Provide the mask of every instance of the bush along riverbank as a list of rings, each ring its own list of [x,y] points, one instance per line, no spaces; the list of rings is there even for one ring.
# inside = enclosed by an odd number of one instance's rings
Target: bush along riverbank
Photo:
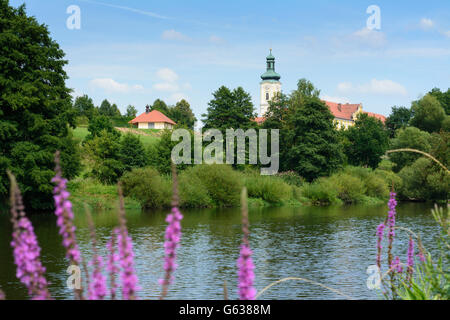
[[[299,176],[292,172],[286,172],[271,176],[261,176],[258,170],[247,168],[243,170],[236,170],[227,165],[212,164],[190,167],[179,173],[180,207],[191,208],[233,207],[240,206],[240,192],[244,186],[248,189],[249,206],[255,207],[280,206],[294,206],[358,204],[370,205],[384,203],[389,196],[389,191],[392,185],[401,186],[402,182],[398,175],[389,170],[380,168],[375,170],[367,168],[349,166],[329,177],[322,177],[311,183],[307,183]],[[140,208],[145,209],[170,207],[170,201],[172,193],[172,181],[169,175],[160,174],[157,170],[151,167],[134,169],[124,174],[121,180],[124,192],[126,208]],[[117,206],[116,201],[117,187],[113,185],[104,185],[92,178],[78,178],[71,181],[68,186],[76,206],[86,204],[96,209],[112,209]]]

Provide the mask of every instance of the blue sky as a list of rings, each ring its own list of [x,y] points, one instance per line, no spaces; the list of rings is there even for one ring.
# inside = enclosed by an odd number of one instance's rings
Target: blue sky
[[[450,0],[412,1],[349,0],[283,1],[209,1],[69,0],[10,0],[11,5],[17,6],[25,2],[28,13],[47,25],[53,37],[66,53],[69,63],[66,69],[70,78],[66,84],[74,90],[74,95],[88,94],[98,106],[104,98],[116,103],[123,112],[130,103],[142,113],[146,105],[160,98],[171,104],[182,98],[188,99],[198,119],[205,112],[213,91],[222,85],[232,88],[241,86],[252,95],[256,110],[259,110],[259,88],[260,76],[265,70],[265,59],[271,47],[276,58],[276,70],[281,76],[283,90],[286,94],[295,89],[299,78],[306,78],[321,90],[321,97],[336,102],[363,103],[364,110],[388,115],[393,105],[410,106],[411,101],[435,87],[447,90],[450,85]],[[367,30],[366,22],[370,15],[365,11],[371,4],[380,7],[381,23],[379,30]],[[81,29],[67,29],[66,22],[70,15],[66,11],[71,4],[80,7]]]

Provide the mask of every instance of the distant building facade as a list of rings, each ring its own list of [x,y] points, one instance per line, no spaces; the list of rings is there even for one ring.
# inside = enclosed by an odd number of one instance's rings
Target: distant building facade
[[[260,109],[259,116],[263,117],[267,111],[269,106],[269,101],[273,99],[277,94],[277,93],[281,93],[281,82],[279,81],[281,77],[278,73],[275,72],[275,58],[272,54],[272,50],[270,50],[270,54],[266,58],[266,72],[260,76],[262,80],[260,83]]]
[[[350,104],[348,103],[344,104],[338,103],[322,100],[329,108],[334,117],[335,117],[334,121],[339,129],[345,129],[349,127],[354,125],[356,118],[359,113],[365,113],[372,117],[374,117],[378,119],[384,123],[387,118],[383,115],[370,112],[363,111],[362,103],[356,104]]]
[[[157,110],[150,111],[149,106],[146,106],[146,111],[129,122],[129,123],[133,125],[139,129],[172,129],[177,124],[172,120],[159,111]]]
[[[265,115],[268,109],[270,101],[279,93],[281,93],[281,81],[280,83],[281,76],[275,72],[275,58],[272,54],[272,50],[270,50],[270,54],[266,58],[266,72],[261,75],[260,90],[260,105],[259,116],[254,119],[259,125],[265,121]],[[334,121],[338,129],[344,129],[354,125],[356,118],[359,113],[365,113],[380,120],[384,123],[386,119],[384,115],[363,111],[362,103],[356,104],[350,104],[348,103],[344,104],[322,100],[329,108],[334,117]]]

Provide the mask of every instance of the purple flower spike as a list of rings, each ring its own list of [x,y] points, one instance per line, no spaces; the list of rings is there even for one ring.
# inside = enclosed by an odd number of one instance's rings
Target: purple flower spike
[[[125,300],[132,300],[136,299],[136,293],[139,289],[138,284],[138,279],[135,272],[134,263],[134,254],[132,246],[132,241],[128,234],[127,230],[121,231],[118,235],[119,253],[120,265],[122,269],[121,275],[122,289],[122,298]]]
[[[384,222],[383,224],[382,222],[377,228],[377,233],[376,231],[377,237],[377,265],[380,269],[381,267],[381,259],[382,243],[385,226]]]
[[[92,274],[92,278],[89,284],[89,300],[103,300],[107,293],[106,282],[106,278],[101,271],[103,267],[103,262],[102,257],[95,254],[90,264],[90,265],[94,267],[94,270]]]
[[[413,237],[410,237],[409,242],[407,254],[407,269],[409,276],[411,276],[413,272],[414,260],[414,242],[412,238]]]
[[[395,210],[397,203],[396,198],[395,200],[396,193],[392,192],[390,194],[390,198],[388,204],[388,209],[389,207],[387,222],[389,230],[388,235],[388,265],[392,264],[392,251],[393,243],[395,235],[396,210]]]
[[[117,229],[112,232],[111,238],[107,244],[107,248],[110,254],[109,255],[107,266],[107,270],[109,274],[110,280],[110,288],[111,300],[115,300],[116,297],[117,287],[115,276],[120,272],[118,265],[119,260],[119,256],[116,250],[116,245],[118,236]]]
[[[45,277],[45,267],[41,264],[40,257],[40,253],[41,249],[38,244],[37,238],[30,220],[25,215],[24,208],[21,195],[14,176],[9,171],[8,173],[11,183],[11,221],[13,225],[13,232],[11,245],[13,249],[14,261],[17,267],[16,274],[17,278],[27,287],[28,293],[33,300],[46,300],[51,298],[47,287],[47,281]]]
[[[133,246],[131,237],[129,237],[126,225],[126,221],[122,189],[119,183],[119,223],[120,227],[116,230],[120,264],[122,269],[121,273],[122,291],[122,298],[125,300],[133,300],[137,299],[136,293],[140,288],[138,285],[138,280],[134,266],[134,257]]]
[[[237,262],[238,270],[238,277],[239,285],[238,283],[239,292],[239,296],[241,300],[254,300],[256,295],[256,290],[253,286],[253,283],[255,276],[253,271],[255,267],[251,258],[252,254],[252,250],[245,244],[241,244],[240,256]]]
[[[394,270],[399,273],[401,273],[403,272],[403,268],[399,258],[400,257],[396,256],[391,265],[390,268]]]
[[[173,283],[174,278],[173,274],[177,268],[176,259],[176,250],[179,246],[182,233],[181,232],[181,221],[183,216],[178,208],[179,197],[178,196],[178,183],[175,165],[172,164],[173,193],[171,213],[167,215],[166,220],[168,224],[165,234],[164,251],[165,251],[164,264],[163,266],[165,273],[164,279],[159,279],[159,282],[162,286],[162,291],[160,299],[164,299],[167,294],[168,286]]]
[[[257,292],[253,286],[253,282],[255,278],[254,271],[255,267],[253,263],[252,257],[252,251],[249,244],[249,226],[248,215],[247,194],[247,190],[244,186],[241,196],[242,224],[243,233],[244,235],[240,251],[240,255],[237,261],[238,273],[238,286],[239,296],[241,300],[254,300]]]
[[[167,215],[166,221],[168,225],[166,229],[164,246],[165,254],[164,262],[165,278],[159,280],[159,283],[164,286],[170,285],[173,281],[173,272],[177,269],[176,258],[176,250],[179,245],[181,237],[181,225],[180,221],[182,220],[183,216],[177,207],[173,207],[171,213]]]
[[[418,251],[417,255],[419,258],[419,259],[422,263],[426,261],[424,260],[426,260],[424,255],[422,251],[419,250],[419,253]]]
[[[59,152],[57,152],[55,158],[56,167],[55,169],[56,175],[52,180],[56,185],[53,192],[54,193],[55,207],[55,214],[57,217],[57,224],[60,229],[59,232],[63,239],[63,245],[66,249],[66,256],[72,265],[80,265],[81,259],[80,251],[77,244],[75,234],[76,228],[73,223],[74,215],[72,209],[72,205],[69,199],[70,194],[67,190],[67,179],[62,178],[61,169],[59,162]]]
[[[0,300],[5,300],[5,296],[4,292],[0,289]]]

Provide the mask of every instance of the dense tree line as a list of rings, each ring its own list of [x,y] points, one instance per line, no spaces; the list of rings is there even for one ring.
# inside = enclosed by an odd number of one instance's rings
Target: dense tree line
[[[64,177],[71,178],[78,174],[80,167],[80,158],[76,145],[71,137],[69,128],[75,126],[75,113],[72,107],[70,89],[66,87],[67,73],[63,70],[67,62],[64,58],[65,54],[50,36],[47,26],[38,23],[34,17],[27,17],[24,4],[17,8],[10,7],[8,0],[0,0],[0,169],[0,197],[7,198],[9,185],[5,170],[9,169],[16,177],[24,196],[25,203],[28,208],[41,209],[51,208],[53,204],[52,193],[53,185],[50,181],[54,174],[54,155],[56,150],[60,150]]]

